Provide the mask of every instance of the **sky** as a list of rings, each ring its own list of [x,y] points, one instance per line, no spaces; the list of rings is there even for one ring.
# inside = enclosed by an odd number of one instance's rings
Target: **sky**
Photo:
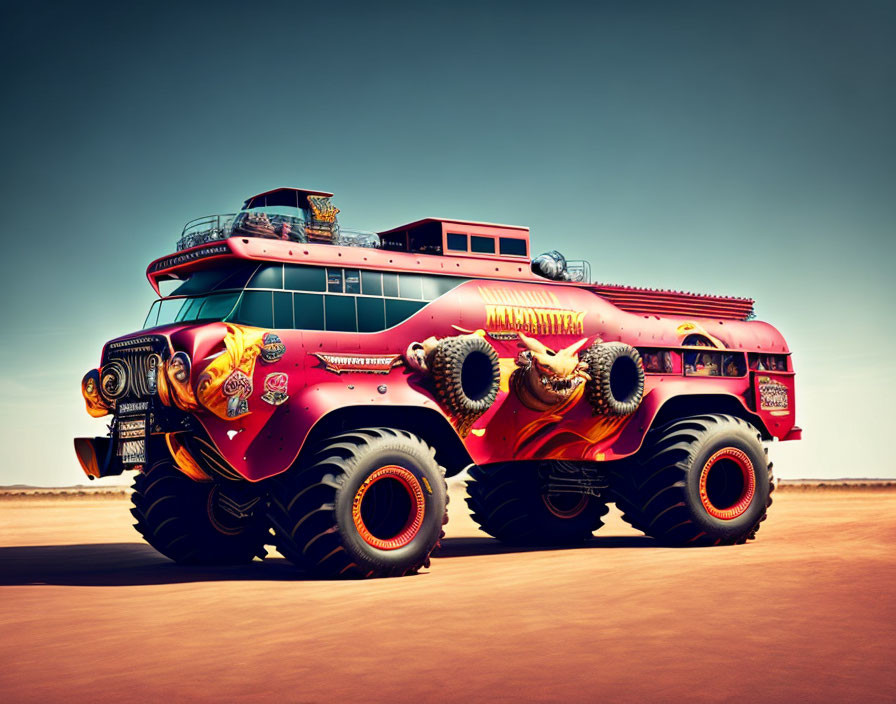
[[[103,434],[104,422],[87,417],[79,391],[82,374],[97,365],[104,341],[140,327],[153,297],[144,272],[148,262],[171,251],[187,219],[236,209],[248,195],[286,185],[333,191],[343,226],[377,231],[432,215],[530,226],[534,252],[558,248],[570,258],[588,258],[597,281],[754,297],[758,317],[775,325],[789,341],[797,374],[797,419],[805,440],[771,446],[779,477],[896,477],[889,435],[896,424],[893,320],[896,253],[896,6],[891,2],[702,1],[369,3],[85,2],[5,2],[0,5],[0,56],[4,77],[0,162],[4,207],[0,269],[2,292],[0,427],[5,455],[0,484],[69,485],[85,481],[71,447],[72,436]]]

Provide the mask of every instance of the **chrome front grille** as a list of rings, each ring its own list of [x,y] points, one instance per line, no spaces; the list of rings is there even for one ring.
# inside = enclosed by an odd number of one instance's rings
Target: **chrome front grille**
[[[127,390],[125,395],[129,397],[144,398],[155,394],[157,389],[156,382],[157,375],[161,362],[161,357],[150,349],[130,350],[119,358],[126,370],[127,378]]]
[[[107,349],[106,358],[100,372],[102,393],[109,399],[117,401],[121,399],[143,399],[155,395],[157,390],[157,380],[162,361],[162,352],[165,348],[165,338],[151,336],[142,337],[110,344]]]

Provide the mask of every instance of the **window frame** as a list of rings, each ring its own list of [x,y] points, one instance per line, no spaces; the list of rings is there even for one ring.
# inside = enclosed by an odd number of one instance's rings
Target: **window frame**
[[[279,264],[281,287],[250,287],[253,278],[259,274],[263,267],[279,265],[261,263],[248,276],[243,289],[215,290],[201,295],[161,297],[152,302],[142,329],[158,326],[161,313],[167,304],[173,307],[180,301],[173,319],[160,325],[217,320],[277,330],[295,329],[316,332],[353,332],[357,334],[374,334],[388,330],[402,323],[433,302],[470,279],[458,276],[396,271],[386,271],[354,267],[294,264]],[[286,288],[287,265],[322,270],[324,290]],[[330,328],[328,324],[328,299],[351,298],[354,310],[354,330]],[[320,328],[299,327],[297,317],[298,304],[296,296],[317,296],[321,303]],[[259,320],[248,322],[240,316],[243,305],[264,294],[270,295],[270,326]],[[358,304],[358,300],[382,302],[382,328],[362,331]],[[220,318],[203,318],[200,313],[210,297],[218,298],[226,295],[235,297],[228,313]],[[278,296],[290,296],[292,325],[288,327],[278,325]],[[346,293],[346,271],[358,273],[358,292]],[[388,281],[394,281],[395,295],[386,295],[388,275]],[[337,276],[342,285],[340,290],[330,290],[331,273],[335,289]],[[379,289],[379,293],[365,293],[365,280],[375,289]],[[281,301],[281,318],[287,318],[285,307]],[[185,319],[198,306],[196,317]],[[405,313],[396,316],[394,312],[403,309]],[[309,285],[319,286],[317,282],[309,281]],[[205,298],[201,303],[190,302]],[[265,307],[262,300],[260,311]]]

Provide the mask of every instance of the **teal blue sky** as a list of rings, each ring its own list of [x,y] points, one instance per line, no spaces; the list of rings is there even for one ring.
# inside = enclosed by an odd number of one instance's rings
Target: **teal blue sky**
[[[171,251],[185,221],[202,214],[233,211],[247,195],[284,184],[332,190],[346,227],[382,229],[429,215],[529,225],[536,251],[557,247],[573,258],[587,258],[600,281],[755,297],[758,317],[779,327],[791,345],[797,370],[798,418],[807,439],[772,447],[778,473],[785,477],[895,476],[889,435],[894,425],[893,317],[896,238],[896,6],[893,2],[667,2],[513,3],[4,3],[0,15],[5,82],[0,149],[4,201],[1,425],[5,456],[0,483],[71,484],[84,480],[69,445],[71,436],[102,432],[103,424],[84,414],[78,382],[97,362],[103,341],[139,327],[153,296],[143,274],[148,261]]]

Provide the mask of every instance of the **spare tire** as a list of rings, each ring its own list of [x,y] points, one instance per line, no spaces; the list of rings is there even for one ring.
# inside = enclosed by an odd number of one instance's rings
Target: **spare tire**
[[[486,340],[476,334],[442,339],[434,351],[431,367],[437,395],[447,409],[458,421],[458,427],[464,433],[468,432],[470,427],[494,402],[497,396],[500,378],[499,360],[496,351]]]
[[[644,372],[642,360],[637,350],[629,345],[619,342],[593,344],[582,357],[586,361],[591,378],[586,384],[586,395],[595,413],[601,415],[624,416],[629,415],[637,409],[643,397],[644,389]]]

